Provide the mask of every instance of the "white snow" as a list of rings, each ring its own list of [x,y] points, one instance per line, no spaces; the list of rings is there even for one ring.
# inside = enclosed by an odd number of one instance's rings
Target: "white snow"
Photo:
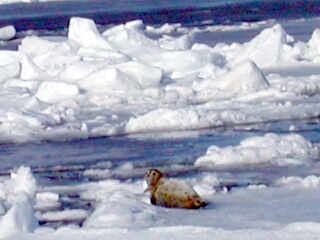
[[[49,192],[38,192],[36,195],[35,199],[35,203],[33,207],[38,211],[42,211],[55,210],[60,208],[61,206],[60,202],[59,201],[59,195],[55,193]]]
[[[107,41],[103,39],[100,33],[99,33],[93,20],[78,18],[72,18],[70,21],[68,37],[71,40],[76,42],[82,46],[86,48],[103,49],[112,50],[112,48],[108,43]]]
[[[102,238],[115,239],[147,239],[156,236],[160,238],[181,239],[208,239],[214,237],[219,240],[226,239],[318,239],[319,233],[320,215],[317,210],[320,191],[320,181],[318,176],[311,175],[304,178],[293,176],[276,179],[270,186],[262,185],[250,185],[246,187],[220,191],[221,181],[218,174],[211,172],[203,172],[197,177],[184,179],[210,204],[202,210],[170,209],[151,205],[148,193],[143,193],[144,180],[140,179],[123,181],[111,179],[94,182],[82,183],[76,186],[66,186],[44,187],[38,186],[36,181],[29,168],[25,167],[20,167],[7,178],[2,178],[0,184],[0,227],[0,236],[5,239],[69,239],[75,237],[82,239],[98,239]],[[316,162],[314,158],[319,153],[315,146],[298,134],[281,135],[267,134],[265,136],[248,138],[242,141],[240,145],[231,148],[242,148],[243,153],[248,148],[258,157],[264,144],[267,152],[274,148],[278,151],[278,155],[271,152],[272,158],[277,159],[282,151],[286,153],[286,157],[294,161],[298,156],[301,161],[311,161]],[[60,197],[57,191],[78,193],[81,200],[93,203],[93,213],[81,209],[59,209],[59,203]],[[135,169],[131,163],[125,163],[114,170],[121,174],[130,174]],[[63,222],[67,224],[54,228],[38,225],[38,221],[47,222]],[[80,227],[73,224],[84,222]],[[232,162],[234,166],[240,163]],[[58,204],[55,209],[54,203]]]
[[[3,212],[0,217],[0,238],[10,237],[18,234],[32,232],[38,227],[38,222],[34,215],[34,212],[32,207],[35,194],[38,188],[36,180],[32,174],[30,168],[21,166],[16,172],[11,173],[10,179],[0,182],[0,200],[3,206]]]
[[[77,85],[65,83],[66,82],[58,82],[56,81],[52,82],[46,81],[48,82],[42,82],[37,91],[35,94],[35,98],[36,96],[40,101],[48,103],[57,103],[62,101],[66,99],[71,99],[75,96],[79,94],[79,88]]]
[[[179,25],[168,25],[158,28],[146,26],[142,21],[138,20],[112,27],[100,34],[93,20],[75,17],[71,19],[67,38],[43,38],[32,36],[24,38],[18,51],[0,51],[1,66],[0,89],[1,109],[0,122],[1,142],[17,142],[51,140],[57,141],[102,136],[173,130],[184,130],[233,125],[240,125],[280,120],[312,118],[320,115],[320,104],[318,95],[320,91],[319,73],[314,72],[319,66],[319,29],[315,29],[308,42],[295,41],[293,37],[287,34],[280,24],[265,29],[250,41],[242,44],[236,43],[229,45],[222,43],[211,46],[198,43],[196,35],[201,29],[184,29]],[[171,31],[180,32],[180,37],[167,37]],[[154,38],[148,37],[151,33],[158,35]]]
[[[278,180],[276,183],[278,185],[291,188],[318,188],[320,185],[320,181],[319,177],[315,176],[316,175],[312,175],[304,178],[293,176],[288,177],[284,177]]]
[[[217,165],[230,165],[273,164],[275,165],[308,164],[308,160],[317,160],[319,157],[320,149],[301,136],[296,134],[280,135],[269,133],[260,137],[252,137],[245,139],[237,146],[230,146],[223,148],[214,145],[208,148],[206,155],[199,157],[194,164],[199,167],[213,167]]]
[[[16,30],[14,26],[10,25],[9,26],[1,27],[0,30],[0,40],[5,41],[7,41],[13,39],[16,35]]]
[[[295,45],[294,38],[286,33],[280,24],[275,24],[273,27],[265,29],[257,36],[250,41],[246,43],[242,44],[234,43],[230,45],[227,45],[223,43],[218,45],[214,47],[214,50],[220,53],[224,53],[228,60],[230,66],[233,66],[244,59],[248,58],[255,62],[259,67],[267,67],[275,64],[281,62],[293,62],[297,61],[300,56],[296,54],[295,49]]]
[[[183,129],[187,127],[200,126],[200,122],[201,120],[199,115],[197,112],[183,109],[176,110],[168,109],[158,109],[143,115],[135,118],[131,118],[126,125],[125,131],[128,133],[141,132],[146,132],[154,130],[158,131],[171,130],[179,130]]]
[[[41,221],[48,221],[52,222],[59,221],[59,222],[82,221],[88,217],[88,213],[84,210],[78,209],[74,209],[72,210],[54,211],[43,213],[38,212],[36,215],[37,219]]]
[[[167,24],[158,28],[147,26],[139,20],[111,27],[101,34],[92,19],[71,18],[68,35],[64,38],[30,36],[23,39],[17,51],[0,51],[0,142],[65,141],[93,137],[127,134],[148,133],[156,139],[166,135],[176,139],[186,133],[165,133],[169,131],[198,129],[223,126],[236,126],[240,129],[247,125],[282,120],[317,118],[320,114],[320,29],[315,29],[307,42],[298,41],[286,33],[282,26],[275,22],[274,26],[263,29],[258,35],[248,42],[220,43],[210,46],[197,42],[197,33],[208,30],[183,28],[179,25]],[[178,239],[278,239],[286,240],[305,239],[319,239],[320,219],[319,209],[320,181],[316,174],[302,177],[290,176],[274,180],[271,185],[258,184],[229,191],[219,189],[221,182],[218,175],[212,169],[218,169],[266,165],[271,166],[314,166],[319,159],[319,144],[313,143],[297,133],[283,134],[266,133],[262,136],[248,137],[235,146],[212,146],[189,167],[173,165],[163,167],[182,171],[200,169],[197,177],[184,179],[210,204],[199,211],[161,208],[151,204],[148,194],[143,194],[143,182],[141,178],[124,181],[112,179],[115,175],[123,179],[142,175],[147,169],[136,169],[130,161],[113,169],[111,162],[103,169],[88,169],[83,175],[98,181],[71,186],[59,187],[65,191],[76,192],[81,200],[92,203],[92,212],[81,209],[63,209],[58,186],[54,188],[39,186],[29,167],[20,167],[9,176],[0,179],[0,238],[11,239],[140,239],[163,238]],[[242,29],[255,28],[255,25],[213,28],[209,31],[220,31],[232,28],[235,34]],[[68,223],[55,229],[47,226],[39,226],[39,221]],[[82,226],[75,226],[73,222],[83,222]],[[180,33],[174,38],[170,33]],[[290,131],[297,130],[292,124]]]
[[[217,89],[225,91],[232,93],[231,97],[232,96],[243,95],[253,92],[264,90],[268,88],[269,82],[261,71],[256,65],[255,63],[250,60],[245,60],[235,67],[230,70],[230,71],[226,73],[209,80],[205,80],[200,82],[194,86],[194,89],[198,91],[202,91],[210,89]]]
[[[2,218],[0,223],[7,228],[1,228],[2,237],[6,239],[68,239],[74,237],[81,239],[98,239],[102,238],[115,239],[127,239],[128,237],[136,239],[148,239],[155,235],[161,238],[169,237],[173,239],[208,239],[214,237],[220,239],[318,239],[319,231],[319,216],[317,212],[319,195],[319,177],[309,176],[305,178],[289,177],[277,180],[274,185],[269,187],[252,185],[247,188],[238,189],[230,192],[226,191],[218,192],[213,189],[221,184],[216,174],[206,172],[202,178],[186,179],[210,204],[205,209],[198,210],[169,209],[151,205],[148,194],[143,194],[142,180],[121,182],[113,179],[92,183],[85,183],[77,187],[81,198],[88,201],[95,201],[94,212],[90,214],[84,210],[73,210],[51,211],[45,213],[37,212],[35,216],[42,221],[81,221],[86,218],[81,228],[70,224],[56,229],[34,225],[34,212],[31,207],[32,198],[28,203],[20,202],[9,210]],[[57,200],[57,195],[49,192],[41,192],[37,194],[37,199],[48,200]],[[75,190],[74,186],[63,187],[65,192],[68,188]],[[28,211],[28,216],[24,215]]]

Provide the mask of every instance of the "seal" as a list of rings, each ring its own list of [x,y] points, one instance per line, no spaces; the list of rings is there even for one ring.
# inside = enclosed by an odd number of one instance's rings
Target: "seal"
[[[172,180],[168,179],[163,176],[162,172],[156,169],[150,169],[145,175],[145,179],[148,186],[145,192],[150,191],[151,195],[150,199],[152,204],[164,207],[171,208],[176,208],[197,209],[203,207],[207,205],[207,203],[201,199],[201,198],[194,189],[185,183],[180,181]]]

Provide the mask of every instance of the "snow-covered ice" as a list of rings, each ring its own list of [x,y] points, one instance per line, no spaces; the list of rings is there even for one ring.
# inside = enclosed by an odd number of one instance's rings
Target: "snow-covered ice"
[[[29,168],[21,167],[8,178],[1,181],[1,189],[6,191],[7,197],[2,194],[1,199],[4,210],[0,219],[0,228],[1,237],[5,239],[64,239],[75,237],[82,239],[98,239],[102,238],[115,239],[125,239],[129,237],[135,239],[148,239],[155,234],[162,239],[169,236],[173,239],[190,238],[210,239],[213,235],[216,239],[239,239],[239,233],[242,239],[318,239],[319,233],[319,214],[317,210],[319,205],[319,177],[311,175],[304,178],[292,176],[276,179],[270,186],[260,185],[250,185],[244,188],[237,188],[230,191],[226,190],[219,190],[221,183],[220,179],[215,173],[207,172],[196,178],[187,178],[186,181],[197,190],[200,195],[209,202],[208,206],[200,210],[172,209],[164,208],[152,205],[148,195],[143,193],[143,179],[123,181],[112,179],[88,183],[83,183],[77,186],[61,186],[61,191],[78,191],[82,200],[90,201],[95,205],[92,213],[79,209],[54,210],[49,208],[46,211],[31,207],[38,201],[58,201],[59,197],[55,192],[60,188],[58,187],[44,189],[36,184]],[[64,222],[67,224],[56,229],[37,225],[38,221],[57,221]],[[28,199],[19,197],[19,200],[12,205],[9,196],[24,192]],[[15,190],[7,187],[19,178],[20,182]],[[82,227],[67,222],[83,222]]]
[[[188,31],[184,29],[178,37],[167,37],[167,32],[173,31],[168,24],[157,29],[145,26],[143,22],[138,20],[115,26],[100,33],[93,20],[81,18],[72,18],[70,22],[68,38],[57,38],[30,36],[23,39],[17,51],[1,51],[0,82],[1,115],[0,142],[13,142],[55,140],[63,140],[159,131],[196,129],[234,125],[242,125],[281,120],[315,118],[320,115],[319,90],[320,70],[316,75],[313,70],[319,68],[319,29],[315,29],[308,42],[297,41],[285,32],[281,25],[276,23],[273,27],[267,28],[248,42],[227,44],[221,43],[211,46],[197,42],[196,33],[203,30],[192,28]],[[152,33],[159,37],[149,37]],[[178,29],[179,25],[174,25],[174,29]]]
[[[308,164],[308,160],[318,160],[320,155],[319,148],[301,136],[296,134],[282,135],[278,135],[269,133],[261,137],[253,137],[245,139],[237,146],[229,146],[225,148],[221,148],[217,146],[212,146],[208,148],[206,155],[199,157],[194,164],[199,167],[212,167],[218,165],[247,165],[270,164],[278,165],[295,164]]]
[[[197,129],[225,126],[235,126],[239,129],[255,124],[287,120],[318,118],[320,114],[320,49],[320,30],[315,28],[308,41],[302,42],[287,34],[280,24],[263,29],[260,34],[246,42],[207,44],[197,42],[197,34],[208,29],[183,28],[178,24],[173,25],[167,24],[158,28],[149,26],[138,20],[111,27],[100,33],[93,20],[81,18],[71,18],[67,37],[45,37],[29,36],[23,39],[17,51],[0,51],[0,142],[61,141],[128,134],[147,133]],[[142,239],[158,238],[183,239],[319,239],[320,220],[319,207],[320,183],[318,175],[288,176],[274,180],[268,184],[253,184],[228,191],[213,169],[249,167],[262,165],[274,167],[316,165],[319,158],[319,144],[310,141],[295,131],[292,125],[289,134],[267,133],[261,136],[248,137],[235,146],[212,146],[198,158],[190,168],[199,170],[195,177],[185,179],[210,205],[199,211],[163,208],[150,204],[148,194],[143,194],[143,182],[140,177],[147,168],[136,169],[130,162],[113,169],[110,162],[104,169],[87,169],[83,175],[98,181],[71,186],[39,186],[29,167],[19,167],[9,176],[0,178],[0,238],[13,239]],[[80,199],[91,204],[92,209],[69,209],[64,207],[59,192],[72,192]],[[66,224],[55,229],[49,226],[40,226],[39,223],[60,221]],[[220,26],[212,31],[232,28]],[[112,178],[120,175],[125,181]],[[169,167],[179,169],[179,165],[173,165]]]
[[[34,217],[33,205],[34,197],[38,187],[36,180],[31,172],[30,168],[26,167],[20,167],[16,172],[12,172],[10,178],[0,183],[0,202],[4,210],[0,217],[0,238],[7,237],[23,233],[33,232],[38,226],[38,220]]]
[[[3,27],[0,28],[0,40],[3,41],[7,41],[13,39],[16,35],[16,30],[14,26],[10,25]]]

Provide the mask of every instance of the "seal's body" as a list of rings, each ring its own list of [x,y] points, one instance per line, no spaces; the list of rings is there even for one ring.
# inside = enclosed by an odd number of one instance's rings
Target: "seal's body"
[[[195,190],[188,185],[182,182],[168,179],[164,178],[162,172],[156,169],[151,169],[146,173],[145,177],[148,187],[146,190],[151,192],[151,202],[152,204],[170,208],[178,208],[197,209],[203,207],[207,205],[207,203],[203,201],[200,197],[195,191]]]

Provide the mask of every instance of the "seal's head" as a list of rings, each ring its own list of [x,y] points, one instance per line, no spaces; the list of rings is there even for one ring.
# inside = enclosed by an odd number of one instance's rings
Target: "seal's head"
[[[144,179],[146,180],[148,187],[145,191],[149,191],[153,188],[155,188],[159,181],[162,177],[163,176],[162,172],[156,169],[151,169],[145,174]]]

